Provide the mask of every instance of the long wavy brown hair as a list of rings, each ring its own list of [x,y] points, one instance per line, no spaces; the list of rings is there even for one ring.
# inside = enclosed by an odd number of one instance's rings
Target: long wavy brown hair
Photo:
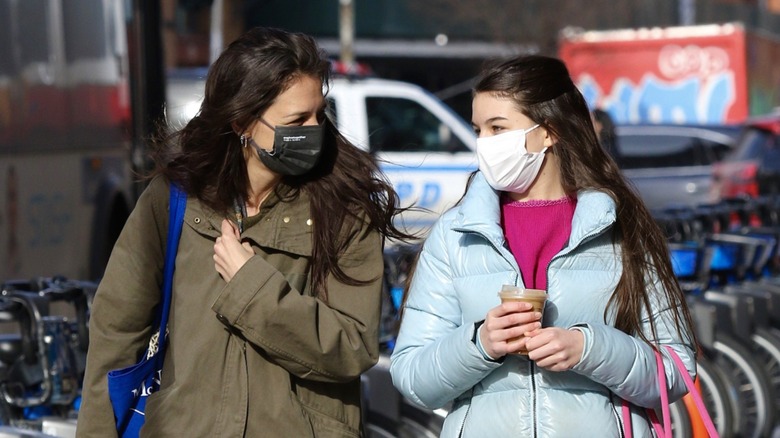
[[[654,286],[648,282],[657,277],[660,282],[661,290],[674,313],[676,329],[681,336],[684,331],[692,334],[693,324],[685,298],[672,269],[666,238],[641,199],[627,182],[615,162],[600,145],[594,129],[587,104],[575,86],[564,63],[558,59],[539,55],[529,55],[501,61],[484,68],[474,87],[474,93],[492,93],[512,100],[519,111],[549,131],[558,142],[550,151],[557,154],[564,190],[571,195],[581,190],[597,190],[609,194],[616,204],[617,217],[612,236],[621,249],[623,271],[604,315],[606,322],[610,309],[614,309],[616,328],[628,334],[638,336],[652,346],[642,328],[643,311],[651,315],[651,297],[646,290]],[[650,318],[652,335],[656,337],[655,327]]]
[[[305,76],[318,78],[327,88],[330,68],[327,58],[310,36],[271,28],[254,28],[229,45],[210,68],[206,81],[205,95],[199,113],[179,131],[162,135],[158,140],[154,155],[157,168],[153,174],[162,174],[170,181],[175,181],[187,192],[218,213],[229,216],[237,197],[247,199],[250,183],[240,139],[232,127],[238,126],[241,132],[262,116],[280,94],[286,90],[295,79]],[[348,276],[339,266],[338,260],[348,244],[345,235],[356,221],[366,221],[386,238],[403,239],[412,237],[394,226],[393,219],[399,212],[397,194],[381,174],[373,156],[349,143],[340,133],[327,116],[324,121],[326,128],[323,153],[316,167],[304,176],[284,177],[282,183],[295,189],[283,199],[288,202],[305,191],[309,196],[313,224],[311,276],[313,292],[322,299],[327,299],[327,276],[332,275],[340,281],[349,284],[366,283]]]

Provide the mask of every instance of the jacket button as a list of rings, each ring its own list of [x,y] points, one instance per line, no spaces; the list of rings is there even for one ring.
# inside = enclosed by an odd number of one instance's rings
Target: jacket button
[[[283,220],[284,223],[288,223],[290,222],[290,218],[288,217],[284,217]]]
[[[201,220],[199,217],[195,217],[197,218],[194,218],[194,223],[196,224],[200,224]]]
[[[306,224],[309,226],[311,226],[313,222],[312,219],[307,219]]]

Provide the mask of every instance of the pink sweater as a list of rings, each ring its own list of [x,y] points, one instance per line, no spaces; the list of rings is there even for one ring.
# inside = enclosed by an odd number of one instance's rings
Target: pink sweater
[[[502,200],[502,225],[510,250],[518,263],[525,287],[537,289],[547,289],[547,268],[552,257],[562,249],[569,238],[571,231],[571,224],[577,201],[575,197],[566,197],[556,200],[535,200],[522,202],[514,201],[504,196]]]

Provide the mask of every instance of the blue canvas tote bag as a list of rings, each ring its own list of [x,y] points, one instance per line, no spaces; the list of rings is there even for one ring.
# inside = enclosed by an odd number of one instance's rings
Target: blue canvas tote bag
[[[168,233],[166,245],[160,314],[156,318],[155,331],[148,348],[138,363],[125,368],[109,371],[107,375],[109,397],[112,405],[119,437],[126,438],[137,438],[144,422],[145,408],[147,397],[159,388],[165,350],[166,330],[171,299],[173,274],[179,239],[181,233],[186,203],[186,194],[174,184],[171,183]]]

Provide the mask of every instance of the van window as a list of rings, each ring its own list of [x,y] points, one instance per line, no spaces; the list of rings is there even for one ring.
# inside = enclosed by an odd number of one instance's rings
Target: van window
[[[43,63],[49,61],[49,37],[47,20],[47,16],[49,9],[45,0],[26,0],[19,3],[19,20],[17,23],[19,29],[24,29],[24,34],[19,39],[21,54],[21,61],[23,67],[38,62]]]
[[[758,162],[760,167],[760,174],[766,173],[773,174],[780,172],[780,136],[776,136],[769,132],[761,130],[750,130],[749,132],[753,133],[752,137],[754,140],[752,145],[755,149],[751,154],[743,153],[742,158],[746,160],[754,160]],[[746,139],[750,139],[751,135],[746,135]]]
[[[694,138],[688,136],[674,135],[621,135],[619,142],[619,146],[621,154],[621,167],[626,169],[637,168],[656,168],[710,165],[716,160],[715,154]]]
[[[17,71],[15,55],[13,50],[14,38],[12,32],[13,27],[11,14],[12,14],[11,2],[3,1],[0,4],[0,76],[9,76],[15,74]]]
[[[706,149],[711,151],[713,155],[713,159],[717,162],[723,160],[733,148],[733,144],[726,144],[719,142],[702,139],[700,140]]]
[[[469,151],[465,144],[453,134],[449,127],[428,110],[417,102],[404,98],[382,97],[367,97],[366,102],[367,115],[369,134],[369,144],[371,152],[465,152]]]
[[[103,4],[102,0],[69,0],[79,5],[71,8],[64,8],[64,22],[65,32],[70,37],[65,40],[66,56],[68,61],[73,62],[80,59],[99,59],[107,56],[106,51],[108,36],[104,23],[105,22]]]

